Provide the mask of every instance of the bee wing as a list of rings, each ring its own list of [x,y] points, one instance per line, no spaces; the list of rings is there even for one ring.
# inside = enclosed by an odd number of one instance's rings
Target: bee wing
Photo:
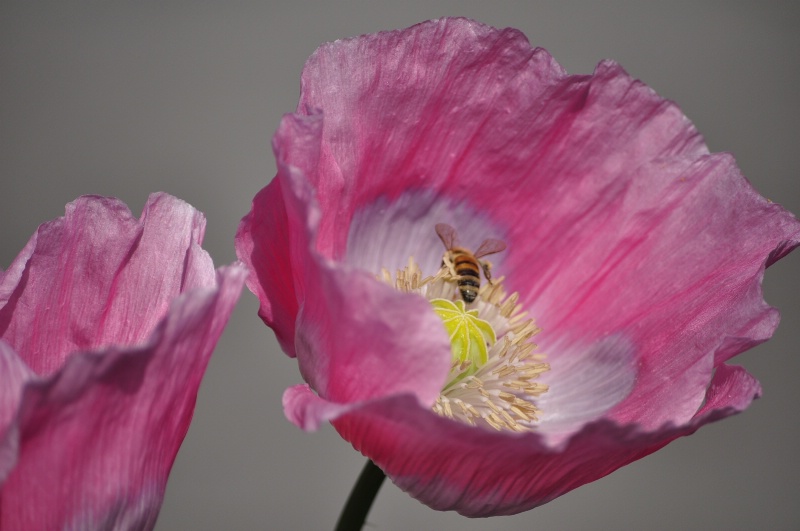
[[[458,236],[457,231],[451,226],[445,223],[439,223],[435,225],[435,229],[437,234],[443,243],[446,249],[451,249],[457,246]]]
[[[506,247],[505,242],[497,239],[486,239],[478,248],[474,253],[475,258],[479,258],[485,256],[503,251]]]

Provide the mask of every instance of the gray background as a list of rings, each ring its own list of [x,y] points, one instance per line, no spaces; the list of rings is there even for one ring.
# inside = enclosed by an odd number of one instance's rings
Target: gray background
[[[705,136],[712,150],[734,152],[742,169],[761,193],[800,213],[799,143],[800,17],[793,3],[702,3],[450,2],[430,0],[423,2],[272,3],[196,2],[87,3],[0,2],[0,228],[0,266],[7,267],[40,222],[62,215],[64,204],[84,193],[120,196],[138,215],[149,191],[165,190],[190,202],[209,217],[206,245],[219,265],[235,259],[232,236],[253,195],[275,174],[269,141],[281,115],[295,109],[303,60],[323,41],[404,26],[445,15],[465,15],[496,26],[522,29],[534,44],[546,47],[571,73],[589,73],[601,58],[614,58],[664,96],[677,101]],[[489,520],[472,520],[430,510],[386,483],[370,516],[373,529],[800,529],[800,467],[797,408],[800,404],[798,252],[769,270],[765,285],[767,300],[783,310],[783,323],[772,341],[739,358],[763,383],[766,395],[741,416],[702,429],[699,433],[530,513]],[[173,470],[157,529],[330,529],[364,460],[330,428],[306,435],[284,419],[279,401],[284,388],[300,381],[295,362],[280,354],[271,332],[256,317],[256,298],[246,291],[213,358],[201,390],[194,422]]]

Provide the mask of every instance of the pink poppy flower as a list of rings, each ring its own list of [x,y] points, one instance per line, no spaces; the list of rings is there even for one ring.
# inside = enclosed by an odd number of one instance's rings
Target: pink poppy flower
[[[726,364],[731,357],[771,337],[779,314],[761,298],[763,270],[799,244],[800,223],[781,207],[760,197],[742,176],[730,154],[710,154],[700,135],[679,109],[609,60],[600,63],[592,75],[568,75],[543,48],[533,49],[520,31],[499,30],[465,19],[441,19],[409,28],[325,44],[307,60],[297,114],[285,116],[273,141],[278,165],[278,176],[257,195],[237,234],[238,255],[253,270],[247,284],[261,301],[260,314],[289,356],[296,356],[305,384],[290,388],[283,397],[286,416],[303,429],[313,430],[326,420],[404,490],[431,507],[475,517],[516,513],[542,504],[648,454],[710,422],[743,411],[760,393],[759,383],[741,367]],[[494,283],[482,279],[478,298],[470,304],[459,285],[468,277],[445,251],[450,228],[435,229],[440,222],[458,230],[463,247],[476,252],[484,239],[502,239],[508,248],[491,256]]]
[[[215,271],[210,257],[200,246],[206,224],[203,215],[186,203],[163,193],[150,196],[140,220],[135,219],[125,205],[116,199],[86,196],[66,206],[66,216],[42,225],[7,271],[0,273],[0,529],[148,529],[154,526],[162,501],[170,469],[191,421],[198,387],[214,347],[228,319],[244,283],[245,269],[237,264]]]

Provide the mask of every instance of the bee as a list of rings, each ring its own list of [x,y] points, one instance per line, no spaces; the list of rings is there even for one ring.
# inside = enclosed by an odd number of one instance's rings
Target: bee
[[[478,260],[485,256],[503,251],[506,247],[505,242],[495,239],[486,239],[474,253],[465,248],[458,246],[458,236],[456,230],[451,225],[440,223],[435,226],[436,232],[446,249],[442,261],[442,267],[449,267],[451,271],[455,273],[460,294],[465,302],[472,303],[477,297],[480,286],[480,270],[491,285],[490,262]]]

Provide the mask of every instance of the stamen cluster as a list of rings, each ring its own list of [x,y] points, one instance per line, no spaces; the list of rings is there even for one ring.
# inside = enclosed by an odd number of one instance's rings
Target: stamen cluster
[[[382,280],[400,291],[419,294],[430,300],[436,312],[442,317],[451,339],[453,361],[447,381],[433,407],[435,413],[473,425],[522,432],[534,430],[540,412],[535,399],[548,390],[548,386],[534,380],[550,369],[532,339],[540,330],[518,304],[518,294],[506,295],[500,278],[481,287],[477,299],[466,306],[458,293],[457,278],[448,267],[443,267],[433,276],[425,276],[411,257],[407,266],[393,276],[385,268],[381,275]],[[478,349],[475,344],[477,340],[485,342]],[[450,323],[466,323],[458,326]]]

